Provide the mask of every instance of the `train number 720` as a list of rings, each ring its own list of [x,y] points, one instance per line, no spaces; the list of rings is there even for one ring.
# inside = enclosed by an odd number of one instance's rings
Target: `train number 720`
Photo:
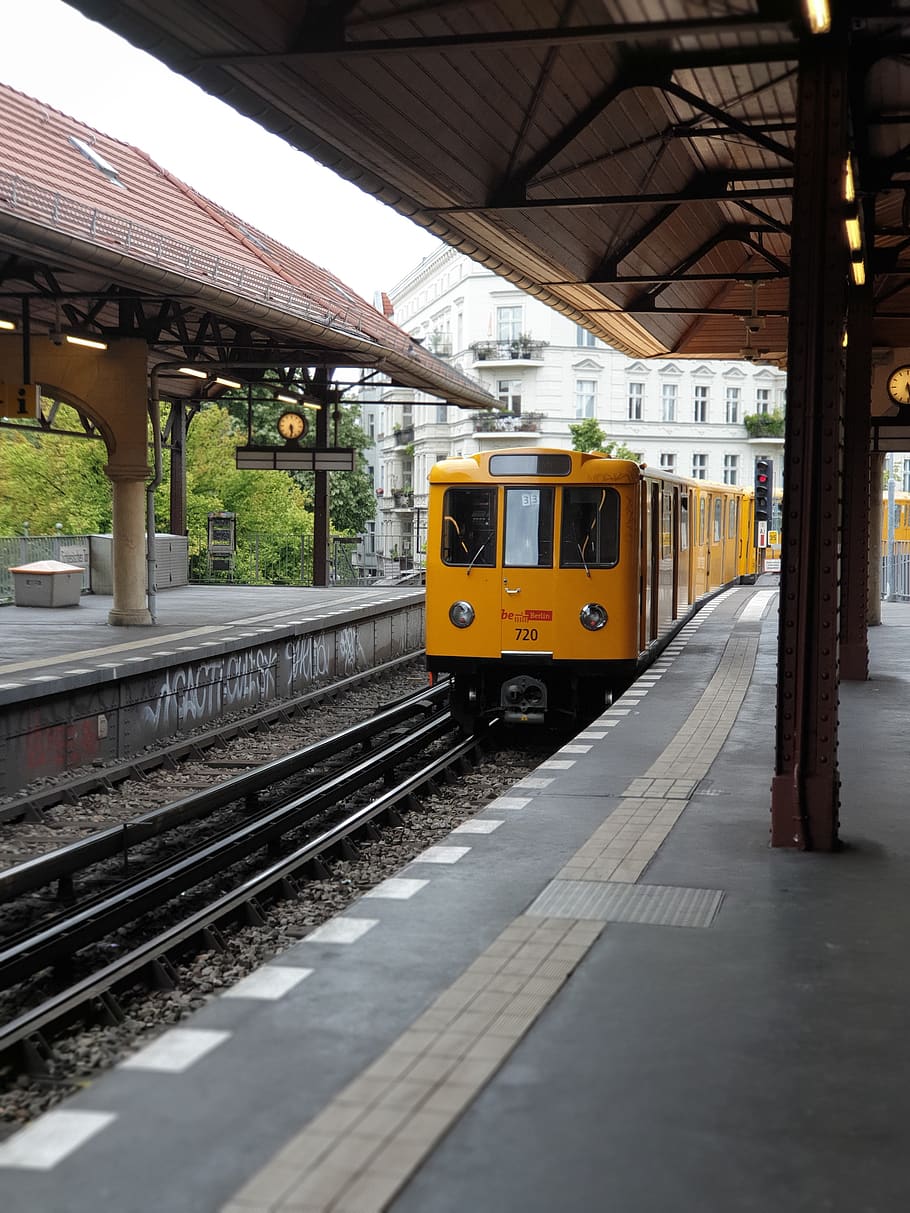
[[[538,630],[534,628],[515,628],[515,635],[516,641],[538,641]]]

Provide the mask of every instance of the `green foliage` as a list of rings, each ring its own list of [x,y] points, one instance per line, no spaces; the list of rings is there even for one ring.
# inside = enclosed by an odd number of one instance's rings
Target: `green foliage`
[[[743,417],[743,423],[750,438],[773,437],[783,437],[785,432],[785,417],[781,411],[776,410],[771,413],[764,413],[748,414]]]
[[[608,439],[596,419],[588,418],[578,423],[569,425],[573,450],[585,453],[597,452],[611,457],[637,460],[637,454],[623,444]]]
[[[26,521],[32,534],[53,534],[59,522],[63,534],[109,533],[112,525],[112,487],[103,470],[108,460],[104,442],[4,428],[0,433],[0,535],[21,534]],[[82,428],[75,411],[61,404],[56,420],[60,427],[78,431]]]
[[[193,419],[187,433],[186,455],[187,467],[187,522],[191,553],[204,550],[207,540],[207,518],[209,513],[222,510],[236,513],[238,529],[312,537],[312,518],[304,493],[291,474],[271,471],[237,471],[234,462],[234,449],[246,439],[227,409],[219,405],[205,407]]]

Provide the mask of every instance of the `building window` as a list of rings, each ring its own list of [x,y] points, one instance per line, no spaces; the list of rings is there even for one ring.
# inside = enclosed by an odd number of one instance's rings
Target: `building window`
[[[578,379],[575,383],[575,414],[577,418],[594,418],[596,413],[596,380]]]
[[[708,419],[708,409],[709,387],[706,385],[696,385],[694,389],[694,401],[693,420],[697,423],[706,423]]]
[[[728,485],[734,485],[738,484],[739,457],[736,455],[728,454],[724,456],[724,483]]]
[[[367,417],[368,435],[372,443],[375,442],[376,434],[376,425],[375,416],[371,413]]]
[[[677,458],[675,453],[660,453],[660,469],[670,474],[675,474],[676,470]]]
[[[759,414],[768,414],[771,409],[771,388],[760,388],[756,390],[756,412]]]
[[[693,454],[692,469],[692,476],[694,479],[705,480],[707,476],[708,455],[703,453]]]
[[[737,387],[727,387],[725,394],[725,419],[728,424],[734,424],[738,422],[739,418],[739,406],[741,389]]]
[[[628,420],[641,421],[642,417],[644,385],[642,382],[630,382],[628,386]]]
[[[576,325],[576,346],[590,348],[594,347],[596,343],[595,335],[579,325]]]
[[[512,412],[517,414],[521,412],[521,398],[522,380],[518,379],[497,380],[497,397],[499,401],[507,406]]]
[[[448,410],[446,405],[442,404],[436,405],[436,419],[437,423],[446,423]]]
[[[676,409],[678,393],[678,385],[674,383],[665,383],[661,385],[662,411],[662,420],[665,422],[675,422],[676,418]]]
[[[910,459],[905,459],[902,466],[902,491],[906,492],[910,492]]]
[[[498,307],[496,311],[497,341],[502,342],[516,340],[521,336],[522,316],[522,306]]]

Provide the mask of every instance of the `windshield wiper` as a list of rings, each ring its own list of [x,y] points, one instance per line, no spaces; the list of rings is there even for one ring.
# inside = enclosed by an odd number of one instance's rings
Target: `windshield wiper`
[[[487,541],[484,542],[478,549],[471,561],[467,569],[466,576],[469,576],[472,569],[482,553],[486,546]]]
[[[591,576],[590,571],[584,557],[582,545],[577,543],[576,545],[579,552],[579,555],[587,576],[589,579]]]

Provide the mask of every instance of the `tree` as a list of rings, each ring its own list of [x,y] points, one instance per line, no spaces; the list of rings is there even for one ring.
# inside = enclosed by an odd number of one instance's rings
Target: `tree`
[[[26,522],[32,534],[53,534],[59,523],[63,534],[109,533],[112,525],[112,487],[104,472],[107,456],[105,444],[99,440],[80,439],[9,427],[0,432],[0,535],[20,534]],[[76,431],[81,428],[76,412],[62,404],[57,414],[57,425]]]
[[[595,418],[588,418],[578,423],[569,425],[569,430],[572,437],[572,450],[585,453],[600,453],[611,457],[637,460],[637,454],[623,444],[608,440],[605,433]]]

